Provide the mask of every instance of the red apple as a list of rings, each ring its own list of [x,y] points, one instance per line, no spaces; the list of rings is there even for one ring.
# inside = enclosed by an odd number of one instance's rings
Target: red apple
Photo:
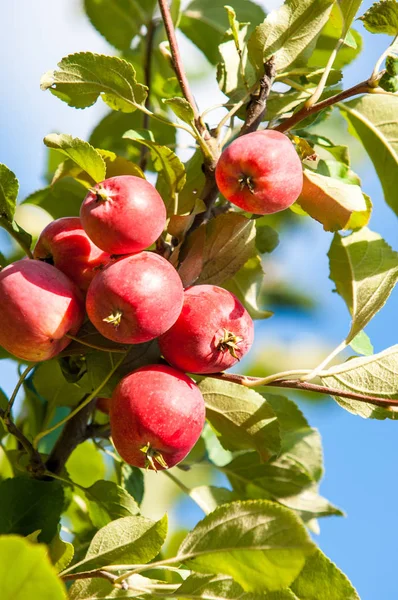
[[[253,322],[249,314],[237,298],[230,292],[222,288],[211,285],[198,285],[187,289],[184,294],[184,303],[181,313],[176,322],[168,331],[159,338],[160,349],[164,357],[171,365],[187,372],[204,374],[223,371],[233,366],[250,350],[254,337],[254,327]]]
[[[23,259],[7,266],[0,273],[0,302],[1,308],[0,331],[0,344],[10,353],[23,360],[36,362],[53,358],[71,342],[64,334],[76,334],[82,323],[84,315],[82,300],[77,287],[59,270],[47,263],[34,260]]]
[[[83,227],[90,238],[101,249],[111,254],[130,254],[139,252],[147,248],[157,240],[166,225],[166,210],[163,200],[155,188],[143,178],[127,175],[110,178],[94,186],[88,193],[81,207],[80,216]]]
[[[172,265],[162,257],[150,252],[143,252],[119,260],[108,266],[95,277],[89,287],[86,300],[86,306],[89,319],[101,334],[109,339],[122,344],[134,344],[148,341],[156,338],[172,326],[180,313],[183,301],[183,288],[179,275]]]
[[[231,143],[222,153],[216,168],[216,180],[220,191],[231,203],[248,212],[259,214],[269,214],[281,211],[292,205],[300,195],[303,184],[303,177],[301,161],[291,141],[283,134],[274,130],[264,130],[251,133],[238,138]]]
[[[143,367],[129,374],[120,381],[113,394],[110,412],[110,420],[113,443],[121,456],[130,465],[160,469],[170,468],[185,458],[200,437],[205,421],[205,406],[202,394],[196,384],[184,374],[170,367],[161,365],[153,365]]]
[[[78,217],[65,217],[56,220],[47,225],[40,235],[34,250],[34,257],[53,265],[67,275],[81,290],[86,291],[91,281],[99,269],[107,264],[110,260],[110,255],[102,251],[93,243],[84,230]]]

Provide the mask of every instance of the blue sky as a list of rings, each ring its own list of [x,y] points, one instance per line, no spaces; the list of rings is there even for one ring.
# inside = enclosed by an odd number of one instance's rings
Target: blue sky
[[[348,517],[321,520],[321,533],[317,540],[321,547],[347,574],[356,586],[363,600],[396,600],[395,567],[398,554],[398,530],[395,517],[398,494],[395,459],[398,454],[397,423],[365,420],[352,416],[331,402],[302,406],[312,425],[319,428],[324,442],[326,473],[321,490],[326,497],[346,511]],[[2,35],[0,39],[0,54],[2,61],[0,72],[0,162],[7,164],[17,175],[21,184],[21,198],[42,186],[45,154],[42,138],[50,132],[59,131],[86,138],[105,109],[100,104],[84,111],[73,110],[49,94],[39,90],[40,75],[54,66],[66,54],[77,51],[111,52],[108,46],[93,29],[81,10],[80,2],[75,0],[20,0],[3,4],[2,11]],[[267,269],[280,269],[283,275],[319,300],[320,308],[311,318],[289,313],[277,314],[257,328],[257,348],[268,343],[288,343],[299,352],[308,343],[326,343],[332,348],[346,336],[350,318],[342,300],[331,292],[333,286],[328,277],[327,253],[331,239],[316,222],[308,221],[307,226],[298,232],[284,236]],[[398,250],[397,220],[384,202],[381,189],[371,164],[365,156],[355,152],[354,168],[362,178],[364,190],[373,198],[374,210],[370,226]],[[366,329],[377,352],[397,342],[398,294],[396,290],[383,310]],[[383,36],[372,36],[364,31],[359,21],[356,26],[364,35],[365,52],[347,71],[344,85],[348,86],[365,78],[388,42]],[[194,88],[202,108],[220,101],[216,84],[206,80],[206,84]],[[0,365],[0,385],[9,393],[15,384],[15,370],[4,360]],[[198,57],[187,50],[184,54],[192,67]],[[186,519],[191,523],[197,513],[189,512]],[[362,12],[372,3],[364,1]],[[0,241],[5,248],[6,240],[2,234]],[[271,2],[257,2],[269,7]]]

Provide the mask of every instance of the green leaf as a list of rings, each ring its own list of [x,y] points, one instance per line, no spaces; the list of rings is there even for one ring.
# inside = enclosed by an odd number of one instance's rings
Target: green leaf
[[[50,542],[56,533],[59,520],[63,509],[64,495],[62,485],[56,481],[42,481],[31,479],[27,477],[18,477],[0,482],[0,534],[11,534],[28,535],[35,531],[40,529],[39,542]]]
[[[265,319],[270,317],[274,314],[269,311],[259,308],[259,298],[263,284],[264,278],[264,271],[263,271],[260,257],[256,256],[247,261],[243,267],[235,274],[233,278],[224,283],[223,287],[234,293],[243,304],[253,319]]]
[[[55,569],[58,573],[64,570],[69,565],[73,558],[74,554],[74,545],[61,539],[58,531],[57,533],[51,541],[48,546],[48,555]]]
[[[343,29],[347,28],[343,22],[343,11],[349,18],[349,12],[352,15],[353,10],[358,10],[355,8],[359,0],[341,0],[333,6],[330,17],[324,26],[318,39],[314,51],[308,61],[309,68],[320,67],[325,67],[333,50],[342,36]],[[345,43],[340,49],[334,62],[334,69],[341,69],[354,60],[362,50],[362,39],[359,33],[353,29],[350,28],[345,38]]]
[[[218,48],[227,29],[229,24],[228,16],[225,8],[226,0],[193,0],[185,9],[182,14],[179,27],[182,31],[204,54],[211,64],[215,65],[220,59]],[[265,16],[264,10],[257,4],[248,0],[234,0],[232,3],[240,22],[245,22],[252,23],[252,27],[261,22]]]
[[[234,275],[255,253],[255,222],[237,213],[221,214],[206,225],[206,236],[203,253],[203,268],[197,283],[219,285]]]
[[[122,517],[133,516],[139,514],[139,507],[135,501],[129,493],[112,481],[99,480],[89,487],[85,489],[85,494],[88,501],[88,511],[92,522],[95,527],[100,528],[114,520]]]
[[[339,0],[338,4],[338,8],[340,9],[343,20],[342,34],[341,32],[342,37],[346,36],[349,30],[357,12],[360,7],[362,3],[362,0]]]
[[[398,215],[398,198],[396,192],[398,185],[398,123],[396,117],[398,109],[398,98],[393,95],[381,95],[369,94],[339,105],[340,110],[350,125],[349,130],[360,140],[373,163],[383,188],[385,199],[394,212]]]
[[[360,19],[367,30],[372,33],[379,33],[394,36],[398,35],[398,5],[396,0],[383,0],[373,4]]]
[[[362,330],[358,333],[350,343],[351,348],[358,353],[366,356],[373,355],[374,349],[370,339],[368,335]]]
[[[110,111],[98,124],[92,132],[89,141],[94,147],[112,151],[131,160],[138,160],[140,156],[140,149],[133,147],[129,141],[122,138],[123,134],[130,129],[136,130],[143,126],[143,115],[138,111],[131,113],[125,113]],[[156,141],[161,145],[168,145],[173,146],[176,142],[176,130],[175,128],[157,120],[151,119],[151,130]]]
[[[144,478],[143,471],[140,469],[127,464],[128,463],[121,463],[121,484],[124,489],[134,498],[138,505],[140,505],[143,499],[144,495]]]
[[[291,586],[297,600],[323,599],[332,600],[360,600],[359,596],[349,580],[335,564],[318,549],[307,560],[303,569]]]
[[[19,183],[14,173],[3,164],[0,163],[0,216],[4,216],[7,220],[12,221],[14,216],[19,188]]]
[[[253,449],[257,450],[263,461],[280,451],[280,439],[278,423],[274,412],[268,403],[255,391],[233,383],[215,379],[209,377],[202,380],[199,386],[206,404],[206,417],[216,432],[223,447],[228,450],[238,450]]]
[[[53,184],[35,192],[28,196],[23,202],[40,206],[52,215],[54,219],[69,216],[78,216],[81,204],[87,193],[87,189],[79,182],[69,177],[57,181]]]
[[[345,301],[352,317],[352,325],[345,342],[350,343],[384,305],[398,280],[398,256],[380,236],[366,228],[345,237],[335,234],[328,254],[330,266],[330,278],[334,281],[337,291]]]
[[[68,383],[63,374],[60,364],[57,359],[41,362],[35,369],[33,375],[33,383],[35,391],[53,407],[58,406],[67,406],[74,407],[82,400],[84,393],[84,388],[80,387],[87,379],[86,375],[77,383]]]
[[[2,600],[66,600],[66,590],[62,582],[57,576],[46,555],[46,546],[34,544],[23,538],[16,536],[1,536],[0,541],[0,587]]]
[[[144,597],[149,600],[154,600],[155,596],[151,593],[152,591],[151,586],[159,582],[156,580],[147,578],[136,573],[128,578],[129,589],[125,590],[118,586],[117,588],[112,582],[98,578],[89,578],[74,582],[69,591],[69,600],[110,600],[123,599],[123,600],[140,597]],[[172,597],[175,595],[170,592],[169,596]],[[159,581],[161,584],[165,582]]]
[[[183,98],[176,97],[174,98],[166,99],[162,102],[168,106],[169,106],[176,116],[186,123],[191,124],[194,119],[194,113],[192,108],[188,101]]]
[[[104,180],[106,175],[106,165],[101,155],[89,143],[66,134],[49,134],[44,139],[44,144],[48,147],[58,151],[65,155],[80,167],[85,172],[91,177],[94,182],[98,183]]]
[[[229,503],[238,499],[237,495],[232,491],[227,488],[203,485],[190,489],[189,496],[198,504],[205,514],[208,514],[215,510],[220,505]]]
[[[186,175],[184,166],[175,153],[169,148],[144,137],[142,132],[134,131],[130,130],[123,135],[123,138],[128,139],[143,145],[149,148],[154,167],[159,174],[157,184],[157,188],[165,203],[168,215],[174,214],[178,214],[178,194],[184,187],[186,180]]]
[[[279,237],[277,231],[271,227],[267,223],[267,217],[262,217],[256,220],[256,245],[257,249],[261,254],[274,252],[279,243]]]
[[[257,27],[248,42],[249,59],[261,75],[263,72],[263,63],[274,54],[276,58],[276,66],[278,71],[285,69],[292,64],[305,64],[314,49],[317,37],[327,21],[334,3],[333,0],[287,0],[283,6],[269,15],[262,24]]]
[[[363,227],[368,223],[371,213],[371,206],[366,199],[359,186],[345,183],[341,180],[330,177],[305,169],[304,174],[303,190],[297,202],[304,211],[323,225],[325,231],[336,231],[344,229],[351,229]]]
[[[84,4],[85,10],[92,24],[105,38],[110,44],[120,50],[128,50],[135,35],[139,34],[141,25],[146,22],[151,18],[153,9],[155,4],[155,0],[84,0]],[[149,10],[145,11],[145,5]]]
[[[193,573],[181,585],[171,597],[211,600],[264,600],[268,600],[268,595],[258,594],[246,594],[239,584],[229,577],[222,575],[217,576],[211,575],[204,575]]]
[[[187,567],[198,572],[230,575],[247,591],[269,591],[281,589],[291,584],[304,565],[306,559],[313,551],[314,547],[304,527],[291,511],[270,502],[262,500],[254,501],[235,502],[218,507],[215,511],[201,521],[188,535],[179,549],[178,556]]]
[[[113,521],[98,531],[91,542],[85,558],[74,566],[80,571],[93,569],[112,564],[141,564],[149,562],[158,554],[164,542],[167,532],[167,515],[157,522],[140,516],[126,517]]]
[[[398,399],[397,381],[398,373],[398,344],[377,354],[370,356],[354,358],[329,369],[321,378],[324,385],[344,391],[358,393],[386,399]],[[378,407],[372,404],[335,396],[338,403],[350,412],[366,418],[386,419],[398,419],[397,407],[393,406],[388,408]]]
[[[249,24],[239,24],[236,20],[235,30],[230,29],[225,35],[219,49],[222,59],[217,68],[217,77],[221,91],[235,102],[241,100],[250,90],[256,83],[258,76],[253,66],[248,59],[247,46],[247,40],[249,33]]]
[[[104,478],[105,474],[105,466],[102,453],[94,444],[92,440],[88,440],[77,446],[69,458],[66,464],[66,468],[72,481],[78,485],[83,486],[88,486],[93,485],[96,481]]]
[[[385,90],[394,93],[398,91],[398,57],[396,54],[392,54],[387,57],[385,63],[386,70],[379,82],[379,86]]]
[[[104,102],[114,110],[118,110],[129,113],[135,111],[139,106],[144,104],[147,94],[147,88],[136,81],[135,69],[132,64],[120,58],[95,54],[88,52],[83,52],[69,55],[61,60],[58,64],[59,69],[46,73],[41,80],[41,90],[48,90],[70,106],[77,108],[85,108],[93,105],[100,95]]]
[[[143,343],[132,345],[124,361],[107,383],[102,389],[101,393],[103,397],[110,397],[115,387],[123,376],[140,367],[156,362],[160,356],[159,347],[155,341],[151,341]],[[106,353],[102,351],[97,351],[86,355],[87,376],[80,380],[79,384],[86,392],[90,392],[96,389],[101,383],[104,377],[104,373],[111,371],[115,362],[115,357],[114,353]],[[88,338],[95,343],[93,337]]]

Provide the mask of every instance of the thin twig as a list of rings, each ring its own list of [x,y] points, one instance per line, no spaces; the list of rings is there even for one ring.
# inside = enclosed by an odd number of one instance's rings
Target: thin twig
[[[170,47],[175,72],[183,94],[185,98],[191,106],[194,113],[194,118],[196,126],[201,134],[206,130],[202,121],[201,120],[197,105],[190,88],[185,72],[176,37],[174,26],[171,15],[168,0],[158,0],[163,21]]]
[[[76,337],[70,334],[67,334],[64,336],[84,346],[97,350],[105,352],[112,353],[125,354],[126,350],[126,348],[112,348],[99,345],[87,342],[81,338]]]
[[[338,397],[351,399],[384,407],[394,406],[398,406],[398,400],[392,399],[385,399],[369,395],[347,391],[336,388],[325,386],[315,384],[299,380],[283,379],[272,380],[268,383],[264,383],[264,378],[247,377],[243,375],[223,373],[207,375],[210,377],[232,382],[248,387],[281,387],[316,393],[320,393]]]
[[[313,105],[309,106],[304,105],[300,110],[284,121],[274,129],[281,132],[287,131],[294,127],[297,124],[309,116],[346,99],[356,95],[370,93],[374,93],[376,89],[369,85],[368,81],[364,81],[350,88]]]
[[[149,110],[151,110],[151,102],[150,98],[152,77],[152,63],[153,47],[156,30],[158,24],[158,20],[151,20],[148,25],[147,29],[145,58],[144,69],[144,78],[145,84],[148,89],[148,93],[145,102],[145,107]],[[144,172],[146,168],[149,149],[145,146],[141,147],[140,167]],[[143,129],[148,129],[150,122],[150,115],[147,113],[143,113]]]
[[[27,367],[22,373],[9,400],[8,404],[5,410],[5,419],[11,415],[12,408],[19,391],[23,383],[29,374],[35,367],[35,365],[31,365]]]

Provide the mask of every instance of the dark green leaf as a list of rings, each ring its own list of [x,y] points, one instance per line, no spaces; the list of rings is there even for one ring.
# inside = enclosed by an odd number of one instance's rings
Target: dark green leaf
[[[101,480],[95,482],[93,485],[85,489],[85,494],[88,501],[88,509],[91,520],[96,528],[100,528],[112,521],[121,517],[132,516],[139,514],[139,508],[137,504],[130,494],[121,487],[110,481]]]
[[[144,478],[143,471],[136,467],[131,466],[126,463],[121,463],[121,484],[134,499],[140,505],[143,499],[144,493]]]
[[[66,590],[61,580],[57,577],[56,572],[49,562],[45,546],[34,544],[25,539],[15,536],[1,536],[0,541],[0,587],[2,600],[66,600]]]
[[[82,400],[84,393],[87,375],[80,379],[78,383],[68,383],[62,371],[60,364],[56,358],[42,363],[36,367],[33,376],[33,384],[35,391],[53,407],[58,406],[69,406],[74,407]]]
[[[50,542],[56,533],[59,520],[63,509],[64,495],[62,485],[57,481],[42,481],[31,479],[27,477],[18,477],[11,479],[7,479],[0,483],[0,534],[11,534],[28,535],[37,530],[41,530],[39,537],[40,542]]]
[[[82,202],[87,194],[87,188],[80,183],[69,177],[56,182],[54,185],[48,186],[29,195],[23,202],[38,205],[51,214],[54,219],[69,216],[78,216]]]
[[[141,25],[147,23],[152,15],[152,11],[156,3],[155,0],[84,0],[84,4],[86,12],[92,24],[105,38],[108,42],[120,50],[125,50],[129,49],[134,36],[139,34]]]
[[[271,227],[266,223],[267,219],[266,217],[261,217],[263,218],[256,219],[256,247],[260,253],[271,253],[278,246],[279,242],[279,237],[277,231]]]
[[[19,188],[19,183],[14,173],[3,164],[0,163],[0,216],[6,217],[9,221],[13,220]]]

